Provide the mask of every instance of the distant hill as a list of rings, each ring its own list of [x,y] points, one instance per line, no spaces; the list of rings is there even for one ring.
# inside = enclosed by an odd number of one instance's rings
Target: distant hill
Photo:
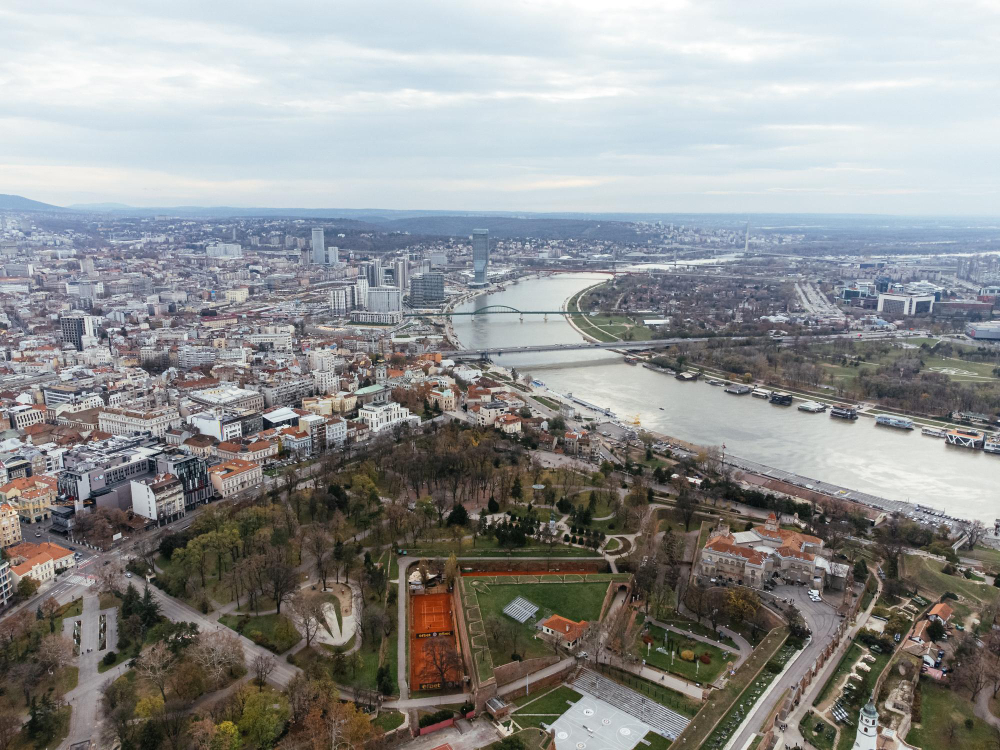
[[[636,230],[627,223],[610,221],[598,221],[579,219],[561,219],[521,218],[497,216],[450,216],[444,215],[390,220],[382,223],[382,228],[432,236],[468,237],[477,228],[487,229],[494,238],[514,238],[529,237],[544,240],[574,238],[597,240],[627,241],[637,236]]]
[[[57,206],[25,198],[18,195],[0,194],[0,210],[48,211],[66,211],[67,209]]]
[[[71,204],[68,208],[73,210],[86,211],[128,211],[134,208],[126,204],[109,202],[103,203]]]

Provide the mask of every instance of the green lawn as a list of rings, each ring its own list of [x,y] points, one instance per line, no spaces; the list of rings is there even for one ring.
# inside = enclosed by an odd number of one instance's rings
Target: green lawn
[[[819,750],[833,750],[836,737],[836,729],[824,719],[810,712],[802,720],[799,725],[800,732],[807,741]]]
[[[737,643],[727,636],[719,640],[716,633],[709,627],[693,620],[689,619],[674,611],[672,614],[655,618],[658,621],[664,624],[673,626],[682,630],[714,639],[723,644],[735,648]]]
[[[971,702],[961,695],[928,679],[920,678],[922,716],[920,724],[912,727],[905,738],[908,743],[924,748],[939,748],[960,747],[964,750],[991,750],[996,747],[995,735],[987,724],[975,716]],[[968,720],[972,720],[972,729],[967,729],[964,723]]]
[[[860,646],[853,642],[845,654],[841,659],[835,671],[826,682],[817,697],[813,702],[814,707],[818,705],[827,699],[835,684],[846,674],[850,671],[852,666],[861,656],[863,652]]]
[[[978,546],[972,550],[960,550],[960,557],[973,559],[982,562],[988,566],[993,566],[1000,569],[1000,550]]]
[[[301,635],[294,626],[284,615],[272,614],[256,616],[236,615],[230,614],[220,617],[220,623],[238,632],[277,654],[283,653],[298,643],[301,639]],[[288,626],[282,626],[280,634],[278,626],[282,621]]]
[[[636,636],[635,647],[647,664],[667,672],[675,674],[694,682],[707,683],[713,682],[725,668],[726,663],[736,659],[737,655],[725,652],[718,648],[664,629],[651,624],[646,632],[654,641],[648,648],[641,638],[641,631]],[[684,661],[679,654],[686,650],[692,650],[696,657],[694,662]],[[701,663],[700,658],[703,653],[709,654],[711,661],[707,664]],[[657,646],[676,653],[672,659],[670,654],[657,651]],[[667,644],[667,636],[669,632],[669,648]]]
[[[1000,591],[995,587],[969,580],[959,576],[950,576],[943,573],[944,563],[919,556],[903,556],[904,572],[903,578],[913,584],[925,595],[929,594],[931,599],[936,599],[946,592],[952,592],[966,598],[975,606],[981,607],[995,602]]]
[[[532,398],[547,407],[557,412],[561,409],[561,403],[550,398],[532,394]]]
[[[604,548],[604,552],[612,552],[618,550],[621,546],[621,541],[617,538],[610,538]]]
[[[373,724],[386,732],[392,731],[402,725],[405,716],[399,711],[386,711],[381,713],[373,720]]]
[[[565,712],[568,707],[583,696],[567,686],[559,686],[549,692],[537,695],[532,699],[519,705],[518,712],[530,714],[553,714],[558,716]]]
[[[672,741],[655,732],[650,731],[643,737],[643,741],[648,744],[648,750],[668,750],[668,749],[672,743]],[[645,746],[641,745],[638,750],[642,750]]]
[[[525,750],[541,750],[546,746],[549,736],[542,730],[538,728],[527,728],[515,733],[511,737],[516,738],[523,743]],[[486,746],[482,750],[498,750],[500,744],[503,740],[499,740]]]
[[[583,620],[592,621],[598,619],[609,584],[605,582],[593,583],[570,583],[489,584],[480,579],[463,579],[464,590],[467,594],[475,591],[483,622],[487,622],[491,616],[507,618],[501,611],[514,599],[521,595],[541,608],[536,617],[541,618],[552,612],[575,621]],[[522,636],[520,647],[528,658],[552,653],[552,649],[545,641],[535,638],[536,630],[532,620],[519,625]],[[491,637],[489,641],[495,665],[506,664],[510,659],[510,653],[501,653]]]

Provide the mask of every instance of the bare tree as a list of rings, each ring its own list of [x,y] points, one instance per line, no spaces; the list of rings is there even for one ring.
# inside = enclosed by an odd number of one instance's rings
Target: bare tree
[[[320,530],[313,530],[306,538],[306,549],[314,557],[314,569],[321,582],[324,592],[327,587],[327,580],[334,564],[334,546],[329,535]]]
[[[111,561],[109,564],[98,567],[95,573],[99,592],[104,593],[116,592],[122,590],[123,586],[124,570],[119,561]]]
[[[276,610],[279,614],[282,603],[288,600],[295,590],[298,582],[298,577],[294,569],[286,563],[280,560],[273,560],[264,566],[263,572],[265,585],[268,593],[276,605]]]
[[[0,750],[8,750],[21,729],[22,721],[20,716],[14,711],[10,709],[0,710]]]
[[[163,641],[156,643],[140,655],[136,663],[136,671],[139,676],[154,685],[160,690],[162,698],[166,701],[165,687],[169,678],[171,663],[174,657]]]
[[[228,672],[244,665],[245,659],[242,645],[238,637],[230,632],[216,631],[200,633],[196,644],[191,651],[192,656],[197,664],[203,669],[215,685],[219,684]]]
[[[274,656],[267,653],[262,652],[257,654],[252,662],[252,670],[261,692],[267,679],[276,667],[276,660]]]
[[[289,607],[293,620],[299,627],[306,640],[306,647],[310,646],[311,642],[318,632],[325,619],[324,607],[326,603],[320,592],[301,590],[290,599]]]
[[[966,545],[972,550],[981,541],[986,534],[986,528],[982,521],[978,520],[973,520],[966,528],[966,532],[968,537]]]
[[[60,668],[70,663],[74,655],[72,642],[61,635],[53,633],[45,636],[40,643],[37,655],[39,666],[50,674]]]
[[[463,669],[462,659],[451,639],[447,637],[439,636],[427,640],[423,645],[424,664],[421,670],[420,676],[431,681],[440,683],[442,687],[460,680],[462,675]]]

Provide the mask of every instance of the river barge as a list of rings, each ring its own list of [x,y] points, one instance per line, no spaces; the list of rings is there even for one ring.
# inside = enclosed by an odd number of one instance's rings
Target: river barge
[[[921,434],[932,437],[942,439],[946,437],[948,431],[932,427],[923,427],[921,430]]]
[[[828,408],[828,405],[823,403],[812,401],[806,401],[798,405],[798,410],[811,413],[820,413],[824,411]]]
[[[791,394],[776,391],[771,393],[769,400],[771,404],[785,406],[789,406],[793,403],[793,398]]]
[[[856,408],[852,406],[838,404],[833,406],[830,411],[830,417],[847,420],[854,420],[858,419],[858,413]]]
[[[910,430],[914,429],[914,425],[913,421],[907,418],[888,415],[877,415],[875,421],[876,425],[890,427],[905,430]]]
[[[745,395],[751,393],[752,389],[750,386],[742,384],[731,384],[724,389],[726,393],[737,395]]]

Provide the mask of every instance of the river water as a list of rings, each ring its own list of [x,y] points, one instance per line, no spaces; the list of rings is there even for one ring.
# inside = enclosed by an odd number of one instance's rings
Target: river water
[[[871,419],[863,418],[853,422],[831,419],[826,413],[809,414],[792,407],[779,407],[750,396],[734,396],[703,382],[685,383],[641,367],[625,364],[621,355],[605,352],[577,351],[498,356],[496,363],[529,373],[558,393],[570,392],[587,401],[613,410],[623,421],[637,415],[645,428],[700,445],[725,445],[727,453],[791,472],[891,499],[930,505],[957,517],[978,518],[991,526],[999,514],[1000,456],[951,446],[918,432],[876,427]],[[454,317],[454,330],[463,344],[471,348],[533,345],[576,342],[583,337],[561,316],[526,316],[522,323],[516,314]],[[604,275],[580,273],[523,281],[502,291],[479,297],[457,308],[460,312],[498,304],[526,310],[556,310],[578,290],[607,279]]]

